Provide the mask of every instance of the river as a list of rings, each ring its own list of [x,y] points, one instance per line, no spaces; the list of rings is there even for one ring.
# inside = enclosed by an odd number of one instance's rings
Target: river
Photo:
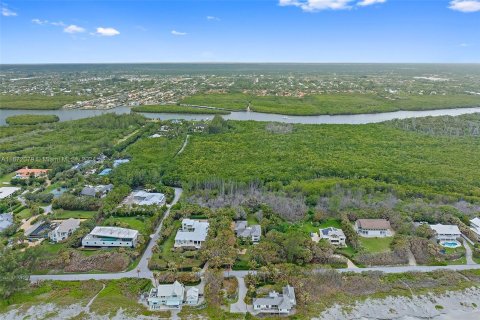
[[[315,124],[362,124],[383,122],[388,120],[432,116],[442,116],[446,115],[455,116],[463,114],[480,113],[480,107],[468,108],[444,109],[421,111],[402,111],[368,114],[341,115],[297,116],[284,116],[284,115],[242,111],[234,112],[228,115],[223,115],[224,119],[235,120],[249,120],[270,122],[271,121],[290,123]],[[53,114],[58,116],[61,121],[75,120],[110,113],[125,114],[131,112],[129,107],[117,107],[117,108],[102,110],[67,109],[55,110],[0,110],[0,125],[6,125],[5,119],[9,116],[23,114]],[[164,113],[140,113],[149,118],[159,118],[163,120],[175,119],[196,120],[204,119],[213,117],[213,115]]]

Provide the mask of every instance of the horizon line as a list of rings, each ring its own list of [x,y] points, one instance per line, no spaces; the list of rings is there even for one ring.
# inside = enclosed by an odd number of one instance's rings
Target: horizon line
[[[194,62],[183,61],[181,62],[48,62],[8,63],[4,63],[0,62],[0,66],[25,65],[90,65],[113,64],[206,64],[204,65],[213,64],[295,64],[299,65],[318,64],[446,64],[457,65],[480,64],[480,62],[290,62],[286,61],[282,62],[246,62],[224,61],[214,61]]]

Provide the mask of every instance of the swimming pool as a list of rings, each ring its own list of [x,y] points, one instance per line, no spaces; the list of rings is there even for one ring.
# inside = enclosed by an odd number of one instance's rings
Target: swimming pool
[[[451,248],[455,248],[460,246],[460,243],[456,241],[445,241],[447,242],[443,242],[440,244],[444,247]]]

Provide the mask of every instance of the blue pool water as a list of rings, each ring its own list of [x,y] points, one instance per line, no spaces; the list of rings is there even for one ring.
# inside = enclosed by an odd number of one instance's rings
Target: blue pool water
[[[451,242],[445,242],[441,243],[442,246],[450,248],[455,248],[459,246],[460,244],[458,242],[454,242],[455,241]]]

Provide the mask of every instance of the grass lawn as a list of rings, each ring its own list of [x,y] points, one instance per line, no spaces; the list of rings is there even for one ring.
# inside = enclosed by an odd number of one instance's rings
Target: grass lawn
[[[13,177],[15,174],[15,172],[11,172],[13,173],[6,174],[1,177],[0,178],[0,187],[5,186],[10,186],[10,182]]]
[[[32,215],[31,210],[27,208],[23,210],[16,214],[15,215],[16,218],[20,220],[27,219],[31,217]]]
[[[348,258],[352,258],[356,253],[356,252],[352,247],[348,246],[343,248],[338,248],[334,251],[347,257]]]
[[[247,214],[247,219],[248,225],[253,225],[258,224],[258,222],[254,215],[253,214],[249,214],[248,216]]]
[[[336,228],[341,229],[341,221],[336,219],[327,219],[326,221],[321,223],[319,227],[320,228],[325,228],[332,227]]]
[[[94,217],[97,212],[95,211],[81,211],[61,210],[55,210],[54,212],[53,219],[67,219],[71,218],[84,219],[89,219]]]
[[[151,234],[150,217],[145,217],[143,221],[135,217],[110,217],[104,221],[104,225],[112,225],[112,222],[119,222],[127,225],[127,228],[132,228],[130,229],[138,230],[141,235],[147,236]]]
[[[39,251],[43,254],[47,254],[54,255],[58,254],[60,251],[61,250],[65,248],[65,245],[61,243],[51,243],[47,240],[44,240],[39,246],[35,247],[35,250]]]
[[[359,237],[360,242],[362,247],[365,248],[366,251],[370,253],[376,253],[390,251],[390,245],[393,239],[393,237],[378,238],[371,238]]]

